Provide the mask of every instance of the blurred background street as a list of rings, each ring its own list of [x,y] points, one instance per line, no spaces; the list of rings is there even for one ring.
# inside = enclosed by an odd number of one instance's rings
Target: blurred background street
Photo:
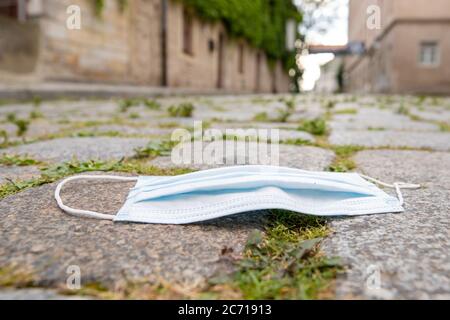
[[[0,299],[130,298],[135,299],[180,298],[310,299],[450,299],[450,3],[445,0],[352,0],[348,1],[326,0],[236,0],[123,0],[0,0]],[[279,130],[279,165],[308,170],[363,173],[387,182],[401,181],[422,184],[421,190],[404,190],[405,212],[349,218],[316,219],[284,212],[252,212],[192,225],[150,225],[117,223],[72,217],[63,213],[54,202],[53,192],[60,179],[79,173],[133,175],[173,175],[236,163],[236,159],[225,154],[220,164],[191,163],[175,164],[171,158],[174,131],[183,129],[195,135],[195,125],[201,122],[204,130],[220,130],[225,147],[245,153],[258,145],[258,129]],[[69,206],[115,214],[124,202],[131,184],[111,182],[72,183],[61,194]],[[73,265],[80,269],[81,285],[73,289],[68,283]],[[317,240],[318,245],[305,250],[307,240]]]

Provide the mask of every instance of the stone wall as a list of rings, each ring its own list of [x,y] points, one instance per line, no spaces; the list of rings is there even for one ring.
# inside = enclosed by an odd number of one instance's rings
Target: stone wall
[[[37,65],[40,41],[40,31],[39,24],[32,21],[22,24],[12,19],[4,17],[0,17],[0,73],[2,72],[22,74],[29,74],[34,72]]]
[[[168,22],[167,39],[168,53],[167,57],[168,73],[168,86],[173,87],[206,88],[215,88],[217,83],[218,65],[218,53],[217,46],[219,33],[222,30],[218,24],[214,25],[203,23],[197,19],[193,19],[192,28],[192,54],[184,53],[183,46],[183,7],[179,4],[175,2],[169,2],[168,13]],[[214,41],[215,45],[215,49],[210,51],[208,45],[208,41]]]
[[[10,68],[14,72],[35,73],[40,81],[70,81],[133,84],[152,86],[161,86],[163,81],[162,22],[162,0],[138,0],[128,1],[125,10],[121,10],[118,1],[106,1],[100,16],[96,14],[93,0],[47,0],[42,2],[44,14],[35,21],[22,25],[16,23],[0,30],[0,44],[5,43],[9,44],[7,52],[15,52],[0,55],[0,70]],[[167,86],[174,87],[211,90],[220,88],[232,92],[286,92],[289,87],[289,78],[277,62],[274,68],[270,68],[265,54],[251,46],[243,39],[229,38],[222,23],[206,23],[192,16],[192,53],[188,54],[183,49],[183,6],[178,2],[169,0],[167,11]],[[66,27],[67,14],[66,10],[70,5],[78,5],[81,9],[81,30],[71,30]],[[219,59],[219,36],[223,35],[222,59]],[[11,34],[10,30],[15,30],[21,37],[1,40]],[[219,68],[223,72],[219,82]]]
[[[143,85],[149,85],[158,86],[162,84],[162,62],[161,29],[161,0],[134,0],[129,2],[130,15],[128,18],[134,22],[130,24],[129,37],[129,72],[130,70],[129,78],[130,82],[136,82]]]
[[[185,53],[183,49],[183,7],[178,3],[170,1],[168,15],[168,80],[169,86],[178,87],[205,88],[217,88],[219,81],[219,53],[220,47],[219,43],[220,33],[224,35],[224,41],[222,57],[222,88],[228,91],[249,92],[274,92],[274,82],[277,91],[284,92],[289,90],[289,78],[282,68],[280,63],[276,64],[275,70],[271,70],[266,57],[264,53],[250,46],[244,39],[233,39],[227,36],[224,27],[219,23],[209,24],[194,18],[192,25],[192,53]],[[240,46],[243,54],[242,70],[240,68]],[[258,51],[261,57],[258,67]]]
[[[438,94],[450,94],[450,1],[446,0],[429,1],[425,0],[399,0],[393,1],[371,0],[350,0],[349,27],[349,41],[364,41],[369,52],[361,57],[357,56],[346,58],[346,83],[347,91],[358,92]],[[439,64],[428,66],[421,65],[419,59],[421,43],[427,41],[437,42],[440,59]],[[369,30],[366,26],[367,16],[366,12],[367,6],[374,4],[381,7],[381,29]]]
[[[93,1],[85,0],[46,0],[44,4],[45,16],[41,18],[41,27],[43,35],[43,44],[41,61],[42,67],[41,71],[45,78],[49,80],[93,81],[106,82],[130,82],[129,72],[130,46],[129,42],[134,38],[130,36],[130,26],[129,11],[121,13],[115,1],[105,1],[105,7],[102,13],[101,17],[97,17],[94,10]],[[66,21],[67,17],[66,8],[72,4],[80,5],[81,11],[81,30],[71,30],[66,28]]]

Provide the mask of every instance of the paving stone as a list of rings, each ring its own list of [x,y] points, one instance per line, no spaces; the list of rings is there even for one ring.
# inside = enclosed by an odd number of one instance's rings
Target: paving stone
[[[29,125],[26,131],[22,136],[18,136],[17,133],[18,129],[16,125],[9,123],[0,125],[0,131],[5,130],[8,135],[8,141],[13,142],[27,140],[31,140],[40,138],[45,137],[49,135],[56,134],[70,127],[71,126],[67,124],[63,124],[49,123],[48,121],[41,119],[37,120],[33,120]],[[2,142],[0,139],[0,143]]]
[[[53,197],[55,183],[23,191],[0,201],[0,268],[12,265],[32,271],[41,287],[62,288],[66,282],[68,265],[78,265],[81,269],[82,283],[98,282],[113,287],[128,280],[138,280],[180,282],[192,286],[218,273],[232,272],[232,266],[222,252],[225,247],[233,249],[233,254],[240,254],[251,231],[264,225],[265,212],[242,214],[209,222],[183,226],[154,225],[117,223],[72,217],[60,212]],[[33,121],[26,135],[32,137],[58,132],[75,122],[125,120],[133,125],[102,125],[80,129],[84,132],[120,131],[132,135],[170,134],[175,128],[169,127],[191,128],[196,120],[208,120],[213,128],[279,128],[282,137],[312,139],[310,135],[296,130],[300,121],[324,116],[326,110],[323,105],[327,100],[337,101],[334,111],[357,108],[357,114],[335,114],[329,122],[331,129],[330,143],[341,145],[355,144],[370,147],[382,146],[424,148],[446,151],[450,150],[450,133],[440,132],[434,121],[449,121],[448,99],[434,107],[428,99],[420,109],[415,97],[392,96],[388,104],[385,97],[342,95],[303,95],[296,98],[296,109],[286,123],[254,122],[254,116],[261,111],[275,118],[279,108],[285,108],[281,98],[291,99],[290,95],[250,95],[246,96],[171,97],[158,99],[162,110],[150,110],[142,106],[130,108],[127,112],[119,112],[118,101],[44,101],[38,109],[29,103],[0,106],[0,123],[12,112],[19,118],[28,119],[31,111],[39,110],[45,117]],[[327,255],[340,257],[348,266],[347,272],[338,278],[336,285],[337,298],[426,299],[450,299],[450,204],[450,153],[442,152],[386,150],[360,151],[355,157],[359,171],[388,182],[399,180],[424,184],[424,189],[404,191],[406,212],[329,220],[334,233],[322,244]],[[116,159],[134,154],[134,148],[146,145],[150,139],[92,137],[55,139],[0,150],[0,152],[25,154],[49,162],[66,161],[76,156],[80,159]],[[132,183],[90,182],[69,183],[63,190],[63,199],[72,206],[115,214],[121,206]],[[334,154],[330,151],[315,147],[279,145],[280,165],[312,170],[323,170],[334,160]],[[65,299],[52,289],[2,289],[0,298]],[[40,172],[34,167],[0,167],[0,178],[27,179]],[[171,118],[167,112],[168,106],[191,101],[196,107],[192,118]],[[255,148],[255,143],[227,142],[226,148],[232,148],[239,154]],[[395,113],[403,103],[411,113],[427,121],[414,121],[408,116]],[[159,157],[151,162],[162,167],[181,166],[171,162],[170,157]],[[3,121],[0,125],[14,139],[16,127]],[[190,168],[205,169],[219,165],[187,164]],[[224,157],[225,166],[237,164],[235,157]],[[378,271],[381,278],[381,289],[376,288]],[[131,112],[138,114],[140,118],[130,119]],[[58,122],[66,119],[69,123]]]
[[[107,286],[114,286],[127,280],[146,280],[155,282],[161,278],[172,283],[186,283],[192,286],[219,272],[229,272],[233,270],[229,260],[222,256],[223,249],[228,248],[238,255],[243,249],[250,233],[256,228],[261,228],[264,222],[264,212],[240,214],[207,222],[187,225],[169,225],[122,223],[75,217],[65,214],[57,206],[52,194],[57,184],[53,183],[21,192],[0,201],[0,267],[12,265],[31,271],[38,286],[57,287],[66,284],[67,268],[72,265],[80,266],[82,284],[99,282]],[[118,182],[89,182],[68,183],[63,189],[62,198],[68,206],[108,213],[116,213],[125,201],[129,188],[134,184]]]
[[[86,121],[90,119],[96,119],[96,120],[109,118],[119,112],[119,107],[118,102],[112,101],[104,101],[88,100],[82,101],[65,101],[43,102],[38,110],[43,113],[45,118],[55,120],[63,118],[67,118],[73,121]]]
[[[323,170],[334,160],[334,153],[328,150],[309,146],[279,145],[279,157],[270,158],[271,154],[270,144],[268,147],[269,153],[264,153],[265,149],[260,147],[263,143],[236,141],[227,141],[223,143],[224,149],[224,156],[218,159],[222,164],[212,161],[209,164],[205,156],[202,161],[202,155],[210,155],[211,153],[201,148],[194,148],[192,144],[185,144],[180,147],[180,154],[188,154],[187,150],[191,149],[191,156],[185,164],[178,162],[177,157],[174,163],[170,157],[159,157],[151,161],[152,164],[162,167],[186,167],[200,169],[206,169],[225,165],[226,166],[249,164],[270,164],[303,169],[308,170]],[[253,158],[249,157],[250,154],[257,155]],[[205,142],[204,149],[210,144]],[[244,157],[238,159],[238,155]]]
[[[11,123],[1,123],[0,126],[0,131],[5,131],[9,137],[15,136],[17,132],[17,126]],[[0,140],[0,144],[2,141],[3,140]],[[2,138],[0,137],[0,139],[4,139]]]
[[[439,127],[435,124],[411,120],[408,116],[396,114],[391,111],[372,108],[359,108],[357,114],[338,114],[333,116],[333,120],[330,123],[330,127],[335,130],[364,130],[371,129],[378,130],[380,129],[398,131],[439,131]]]
[[[133,156],[135,148],[145,146],[149,140],[144,138],[120,138],[98,137],[92,138],[63,138],[44,141],[7,148],[2,150],[6,153],[17,154],[27,154],[36,159],[51,162],[59,162],[71,160],[74,157],[80,160],[99,159],[105,160],[114,159],[119,159],[126,156]]]
[[[71,124],[61,124],[51,123],[44,119],[38,119],[40,120],[35,120],[31,122],[27,130],[24,135],[25,138],[31,139],[36,138],[43,137],[61,132],[69,128]]]
[[[99,134],[111,132],[116,132],[122,135],[152,136],[170,136],[174,129],[175,128],[170,128],[164,129],[156,127],[127,126],[125,125],[117,125],[111,124],[113,125],[103,125],[94,127],[90,127],[74,131],[75,134],[80,133],[86,133]]]
[[[270,136],[273,134],[272,130],[279,130],[279,141],[281,142],[291,140],[302,140],[310,142],[314,142],[315,140],[314,136],[308,133],[303,131],[293,130],[280,129],[274,128],[265,128],[262,126],[259,128],[253,127],[243,128],[245,127],[227,128],[226,124],[219,126],[213,126],[214,129],[220,129],[223,133],[231,136],[242,137],[256,138],[259,136]]]
[[[27,180],[36,177],[40,177],[40,171],[38,167],[34,166],[0,166],[0,184],[6,183],[9,180],[17,181],[18,180]]]
[[[291,123],[298,123],[305,120],[311,120],[316,118],[320,118],[324,116],[324,109],[319,109],[309,108],[298,112],[297,112],[291,115],[287,120]]]
[[[449,110],[443,109],[445,110],[432,110],[434,109],[428,110],[419,110],[415,108],[410,111],[412,115],[417,116],[425,120],[441,122],[445,122],[449,124],[450,124],[450,114]]]
[[[85,296],[75,296],[63,295],[59,294],[54,290],[43,289],[37,288],[33,288],[29,289],[0,289],[0,300],[88,300],[89,298]]]
[[[215,128],[223,130],[229,129],[246,129],[250,128],[255,129],[277,129],[296,130],[299,126],[298,124],[283,122],[234,122],[230,123],[222,122],[214,122],[211,126],[211,128]]]
[[[335,145],[356,145],[368,147],[399,147],[422,148],[427,148],[435,150],[444,151],[450,150],[450,133],[444,132],[414,132],[392,131],[387,130],[383,131],[353,131],[333,130],[328,141]]]
[[[6,120],[6,119],[9,114],[13,114],[18,118],[28,118],[30,113],[33,109],[33,106],[29,104],[19,104],[13,103],[15,104],[11,104],[0,106],[0,120]]]
[[[440,152],[375,150],[359,152],[355,158],[359,171],[387,182],[402,181],[424,184],[424,187],[418,190],[403,190],[406,212],[397,214],[384,214],[332,220],[331,225],[334,232],[325,242],[323,248],[327,254],[339,256],[350,266],[345,276],[340,277],[337,282],[337,298],[355,297],[387,299],[450,299],[450,293],[450,166],[450,154]],[[377,279],[381,280],[379,288]]]

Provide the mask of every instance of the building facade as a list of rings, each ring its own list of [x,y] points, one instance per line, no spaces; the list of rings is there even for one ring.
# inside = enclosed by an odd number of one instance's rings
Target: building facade
[[[220,89],[232,92],[287,92],[291,82],[281,62],[269,63],[265,53],[253,47],[245,40],[230,37],[222,23],[206,23],[187,10],[179,1],[165,0],[104,0],[102,8],[94,6],[95,0],[0,0],[0,81],[63,81],[92,82],[176,87],[206,90]],[[73,28],[77,14],[76,7],[80,9],[80,28]]]
[[[366,48],[366,54],[359,56],[353,56],[346,59],[345,64],[345,79],[347,91],[358,92],[431,94],[450,94],[450,0],[349,0],[349,41],[363,41]]]
[[[326,94],[330,94],[337,93],[341,90],[338,78],[343,62],[343,58],[338,56],[329,62],[325,64],[320,67],[320,78],[315,82],[314,92]]]

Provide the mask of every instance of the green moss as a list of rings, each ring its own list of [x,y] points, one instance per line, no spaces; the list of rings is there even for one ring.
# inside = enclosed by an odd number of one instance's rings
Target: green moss
[[[373,127],[369,126],[367,129],[370,131],[385,131],[386,129],[387,128],[379,127]]]
[[[126,8],[127,10],[128,4],[128,0],[117,0],[118,6],[121,13],[125,12]]]
[[[43,118],[43,114],[40,112],[36,110],[32,110],[34,111],[31,111],[29,117],[30,119],[34,119]]]
[[[409,113],[409,109],[410,108],[406,107],[402,102],[400,106],[397,110],[396,113],[402,115],[407,115],[408,117]]]
[[[344,145],[340,146],[333,146],[332,149],[336,154],[337,156],[342,157],[348,157],[352,156],[357,152],[364,150],[364,147],[355,145]]]
[[[150,99],[146,99],[143,101],[145,106],[149,109],[154,110],[160,110],[161,108],[161,104],[155,100]]]
[[[438,122],[438,123],[440,130],[440,131],[445,132],[450,132],[450,124],[446,122]]]
[[[295,109],[295,107],[296,103],[295,98],[290,98],[292,99],[283,99],[283,101],[285,104],[287,109],[293,112]]]
[[[15,113],[8,113],[6,116],[6,121],[13,123],[15,120],[16,122],[16,117]]]
[[[85,172],[99,171],[108,172],[112,171],[117,172],[124,172],[136,174],[151,175],[175,175],[190,172],[193,170],[181,168],[162,169],[137,160],[127,160],[123,159],[119,161],[96,161],[92,160],[88,161],[82,161],[74,160],[41,168],[41,177],[23,181],[11,181],[8,183],[0,185],[0,199],[29,188],[39,186],[56,181],[64,177]]]
[[[136,153],[135,158],[153,158],[159,156],[170,156],[172,149],[175,145],[175,142],[174,142],[170,140],[155,140],[157,141],[152,141],[145,146],[140,148],[136,148],[135,151]]]
[[[123,99],[119,101],[119,108],[120,112],[126,112],[132,107],[139,106],[141,102],[140,100],[136,99]]]
[[[349,108],[347,109],[343,109],[334,111],[333,113],[336,114],[357,114],[358,112],[358,110],[353,108]]]
[[[36,95],[37,96],[33,96],[32,101],[33,106],[35,107],[39,107],[42,103],[42,98],[40,96]]]
[[[98,136],[107,137],[117,137],[124,136],[128,137],[130,136],[124,135],[121,132],[112,130],[110,131],[94,132],[96,131],[83,131],[85,130],[77,132],[71,136],[80,137],[100,137]]]
[[[188,102],[186,103],[182,103],[178,105],[173,105],[168,108],[168,112],[171,117],[192,117],[192,114],[195,108],[193,104]]]
[[[101,17],[105,8],[105,0],[93,0],[94,11],[96,16],[99,17]]]
[[[8,139],[9,141],[8,133],[4,130],[0,130],[0,148],[2,148],[8,145]]]
[[[303,120],[298,128],[298,130],[303,131],[305,131],[317,136],[321,136],[326,135],[328,131],[327,126],[326,120],[323,118],[316,118],[312,120]]]
[[[6,119],[7,121],[13,124],[17,127],[17,135],[20,136],[24,135],[28,129],[30,122],[29,120],[23,119],[18,119],[14,113],[8,113]]]
[[[300,146],[306,146],[315,145],[311,141],[299,138],[295,138],[297,139],[291,139],[283,140],[282,143],[284,144]]]
[[[262,112],[255,114],[255,116],[253,118],[254,121],[261,122],[268,122],[270,121],[268,116],[267,112]]]
[[[352,170],[356,168],[356,163],[351,159],[337,158],[327,169],[328,171],[333,172],[347,172]]]
[[[334,146],[330,148],[335,152],[336,156],[333,162],[327,169],[328,171],[335,172],[346,172],[356,169],[356,164],[352,158],[358,151],[364,150],[364,148],[359,146],[348,145],[346,146]]]
[[[216,285],[223,285],[230,290],[239,291],[243,299],[315,299],[331,288],[332,282],[340,268],[338,260],[324,257],[320,252],[318,246],[320,242],[329,232],[324,219],[281,210],[273,210],[270,214],[265,232],[256,231],[250,236],[242,259],[237,262],[238,270],[228,278],[220,277],[211,279],[212,291]],[[219,292],[218,297],[225,296],[227,292]]]
[[[165,122],[161,123],[158,123],[158,127],[162,129],[164,129],[179,128],[181,125],[177,122]]]
[[[272,100],[267,98],[259,97],[260,96],[253,98],[251,101],[252,104],[261,105],[265,105],[271,102]]]
[[[33,287],[35,284],[35,279],[32,273],[25,271],[21,269],[16,266],[7,266],[3,267],[0,267],[0,287],[9,287],[22,288]]]
[[[322,104],[325,109],[330,110],[334,109],[336,105],[337,102],[333,100],[325,100]]]
[[[288,118],[293,114],[293,110],[289,108],[281,108],[277,109],[277,116],[271,121],[283,123],[287,122]]]
[[[41,162],[25,155],[14,155],[2,154],[4,155],[0,155],[0,165],[9,166],[25,166],[36,165],[41,164]]]
[[[133,112],[129,114],[129,118],[132,119],[136,119],[140,118],[140,114],[136,112]]]

